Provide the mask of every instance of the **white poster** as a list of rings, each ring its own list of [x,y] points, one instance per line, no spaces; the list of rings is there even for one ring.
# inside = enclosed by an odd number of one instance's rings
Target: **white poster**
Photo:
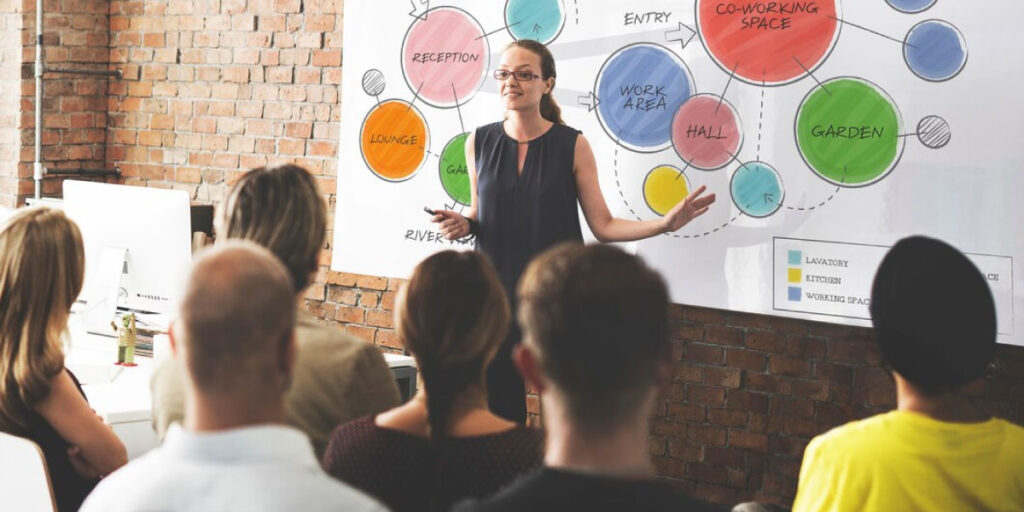
[[[465,136],[477,126],[500,120],[503,112],[491,74],[505,44],[523,37],[547,42],[559,66],[555,95],[567,123],[583,132],[595,150],[602,190],[614,215],[638,219],[655,219],[695,188],[705,184],[719,199],[707,214],[675,233],[640,242],[637,251],[668,278],[674,302],[867,326],[864,300],[881,253],[903,236],[922,234],[946,240],[970,255],[992,284],[998,307],[1000,342],[1024,345],[1024,268],[1024,208],[1017,199],[1024,191],[1024,162],[1014,127],[1024,111],[1015,91],[1024,74],[1012,21],[1024,17],[1024,3],[950,0],[670,1],[529,0],[425,2],[418,0],[346,1],[345,6],[342,134],[332,269],[356,273],[405,277],[419,260],[440,248],[472,248],[472,240],[451,242],[441,239],[423,208],[465,210],[470,200],[463,152]],[[790,250],[850,262],[848,269],[800,268],[801,282],[788,283]],[[801,288],[800,301],[789,301],[791,288]]]

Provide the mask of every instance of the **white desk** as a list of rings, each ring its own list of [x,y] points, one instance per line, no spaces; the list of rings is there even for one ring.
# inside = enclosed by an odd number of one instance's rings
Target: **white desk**
[[[92,408],[110,425],[126,447],[130,460],[157,446],[159,442],[151,424],[152,398],[150,388],[150,378],[157,363],[153,358],[136,356],[135,361],[138,365],[134,367],[119,367],[112,364],[116,359],[116,338],[79,332],[72,334],[71,346],[66,359],[66,366],[83,381],[83,389]],[[385,353],[385,360],[396,375],[408,375],[415,364],[413,357]],[[113,372],[121,371],[111,380],[103,375],[107,367]],[[159,347],[156,354],[161,358]]]

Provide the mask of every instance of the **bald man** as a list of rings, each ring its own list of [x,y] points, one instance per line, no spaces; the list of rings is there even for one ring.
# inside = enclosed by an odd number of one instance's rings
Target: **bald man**
[[[269,251],[249,242],[228,242],[198,257],[190,272],[178,319],[170,330],[174,356],[183,360],[187,375],[185,387],[186,410],[184,427],[176,425],[169,430],[163,445],[106,478],[86,500],[82,511],[187,510],[258,511],[297,510],[311,511],[326,510],[378,511],[384,508],[368,497],[328,477],[320,467],[306,434],[286,425],[284,395],[290,383],[295,355],[294,329],[295,313],[293,290],[287,271]]]

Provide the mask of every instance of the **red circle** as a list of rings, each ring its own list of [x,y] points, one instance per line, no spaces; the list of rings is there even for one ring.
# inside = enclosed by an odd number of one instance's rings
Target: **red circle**
[[[738,151],[742,141],[742,134],[739,124],[739,118],[734,108],[722,99],[708,94],[701,94],[693,97],[681,105],[674,117],[672,125],[672,141],[677,154],[690,166],[698,169],[709,170],[721,168],[730,162]]]
[[[838,0],[797,0],[790,2],[772,2],[761,0],[697,0],[698,31],[709,53],[723,69],[729,72],[735,71],[736,77],[753,84],[779,85],[804,77],[824,61],[834,44],[839,32],[839,11]]]

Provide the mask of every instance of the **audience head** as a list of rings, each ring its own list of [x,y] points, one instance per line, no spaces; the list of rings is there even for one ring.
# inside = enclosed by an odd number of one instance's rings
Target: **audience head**
[[[517,353],[517,364],[534,387],[551,390],[565,405],[565,412],[577,428],[598,432],[616,429],[650,412],[645,410],[665,374],[670,357],[667,292],[662,278],[639,259],[612,246],[563,244],[540,255],[529,265],[519,285],[519,318],[524,334],[524,348]],[[539,369],[539,378],[524,368],[524,358],[529,358]]]
[[[324,242],[326,221],[326,206],[310,173],[301,167],[290,165],[256,168],[243,175],[230,191],[218,216],[217,235],[219,240],[234,239],[245,239],[267,248],[282,262],[288,271],[296,293],[303,291],[309,286],[318,267],[319,255]]]
[[[879,267],[873,283],[870,310],[879,348],[884,360],[893,370],[923,393],[936,394],[955,391],[983,375],[994,354],[997,330],[994,300],[985,278],[968,258],[950,245],[935,239],[916,236],[901,240],[887,253]]]
[[[445,436],[452,411],[461,392],[471,389],[483,390],[484,372],[506,335],[510,315],[508,302],[497,274],[489,260],[478,252],[443,251],[427,258],[415,268],[410,279],[400,292],[395,312],[398,335],[408,349],[416,358],[426,392],[431,437]]]
[[[182,352],[193,391],[204,396],[257,396],[263,399],[268,393],[285,392],[291,373],[295,311],[293,290],[288,272],[269,251],[250,242],[228,241],[202,253],[195,260],[187,280],[178,320],[172,331],[175,345]]]
[[[11,216],[0,234],[0,427],[16,431],[25,428],[33,405],[49,393],[51,379],[63,369],[64,359],[60,341],[65,332],[70,309],[82,288],[84,273],[84,254],[82,238],[78,227],[59,210],[39,207],[22,209]]]

